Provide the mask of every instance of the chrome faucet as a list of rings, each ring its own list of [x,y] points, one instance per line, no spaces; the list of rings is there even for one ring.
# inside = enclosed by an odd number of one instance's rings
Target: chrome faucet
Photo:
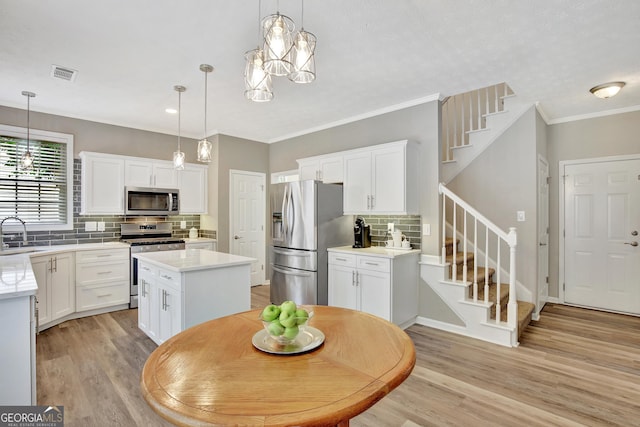
[[[27,233],[26,226],[25,222],[18,217],[16,216],[9,216],[0,221],[0,251],[1,251],[8,247],[8,244],[5,244],[4,241],[3,225],[6,220],[10,219],[14,219],[18,221],[22,224],[23,228],[23,242],[27,244]]]

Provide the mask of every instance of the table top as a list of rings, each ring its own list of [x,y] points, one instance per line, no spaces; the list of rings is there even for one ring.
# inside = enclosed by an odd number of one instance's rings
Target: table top
[[[299,426],[338,425],[366,410],[409,377],[415,363],[415,348],[409,336],[394,324],[366,313],[334,307],[315,306],[310,325],[325,333],[325,343],[310,352],[292,355],[269,354],[252,346],[252,336],[264,328],[259,318],[260,310],[249,311],[209,321],[185,330],[159,346],[149,357],[143,369],[141,384],[143,395],[151,407],[163,417],[178,425],[230,425]]]

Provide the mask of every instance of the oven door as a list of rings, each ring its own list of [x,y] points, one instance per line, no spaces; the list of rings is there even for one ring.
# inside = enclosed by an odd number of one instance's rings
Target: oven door
[[[130,283],[130,308],[138,308],[138,268],[137,270],[138,261],[135,257],[130,257],[130,274],[131,278]]]

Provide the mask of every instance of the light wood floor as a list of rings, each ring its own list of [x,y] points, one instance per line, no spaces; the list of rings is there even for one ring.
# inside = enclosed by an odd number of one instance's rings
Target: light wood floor
[[[421,426],[578,426],[640,426],[640,318],[606,313],[558,305],[547,305],[539,321],[532,322],[522,335],[520,348],[510,349],[421,326],[412,326],[406,330],[416,344],[417,362],[412,374],[404,383],[369,410],[351,421],[351,426],[400,426],[408,420]],[[108,314],[70,321],[44,331],[37,338],[37,369],[38,405],[65,405],[65,426],[169,426],[149,408],[139,393],[139,377],[146,358],[157,346],[137,329],[137,310],[126,310]],[[252,289],[252,302],[255,308],[268,304],[268,286],[260,286]]]

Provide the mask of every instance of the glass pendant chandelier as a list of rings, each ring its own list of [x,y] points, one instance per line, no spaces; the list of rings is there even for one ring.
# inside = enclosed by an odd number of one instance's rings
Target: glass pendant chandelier
[[[28,170],[32,168],[34,159],[30,150],[30,99],[36,96],[36,94],[32,92],[26,91],[21,91],[22,95],[27,97],[28,104],[27,105],[27,148],[25,152],[22,156],[20,162],[20,168],[23,170]]]
[[[278,11],[276,14],[268,16],[262,21],[262,26],[264,37],[263,51],[264,53],[264,68],[267,73],[276,76],[285,76],[289,75],[292,69],[291,56],[291,52],[293,48],[293,39],[292,34],[295,26],[292,20],[288,16],[280,15]]]
[[[181,101],[181,94],[186,91],[186,87],[178,85],[174,86],[174,90],[178,92],[178,145],[177,150],[173,154],[173,164],[175,169],[180,170],[184,169],[185,158],[185,154],[181,150]]]
[[[204,106],[204,135],[203,139],[198,142],[197,151],[197,160],[201,162],[211,162],[212,158],[212,144],[206,139],[207,135],[207,127],[206,123],[207,115],[207,77],[208,73],[212,72],[214,68],[210,65],[206,64],[201,64],[199,69],[204,72],[205,78]]]
[[[302,84],[314,82],[315,78],[315,65],[314,56],[316,44],[316,36],[304,30],[304,0],[302,3],[302,10],[301,27],[300,31],[296,34],[291,52],[291,57],[292,69],[288,76],[291,81]]]

